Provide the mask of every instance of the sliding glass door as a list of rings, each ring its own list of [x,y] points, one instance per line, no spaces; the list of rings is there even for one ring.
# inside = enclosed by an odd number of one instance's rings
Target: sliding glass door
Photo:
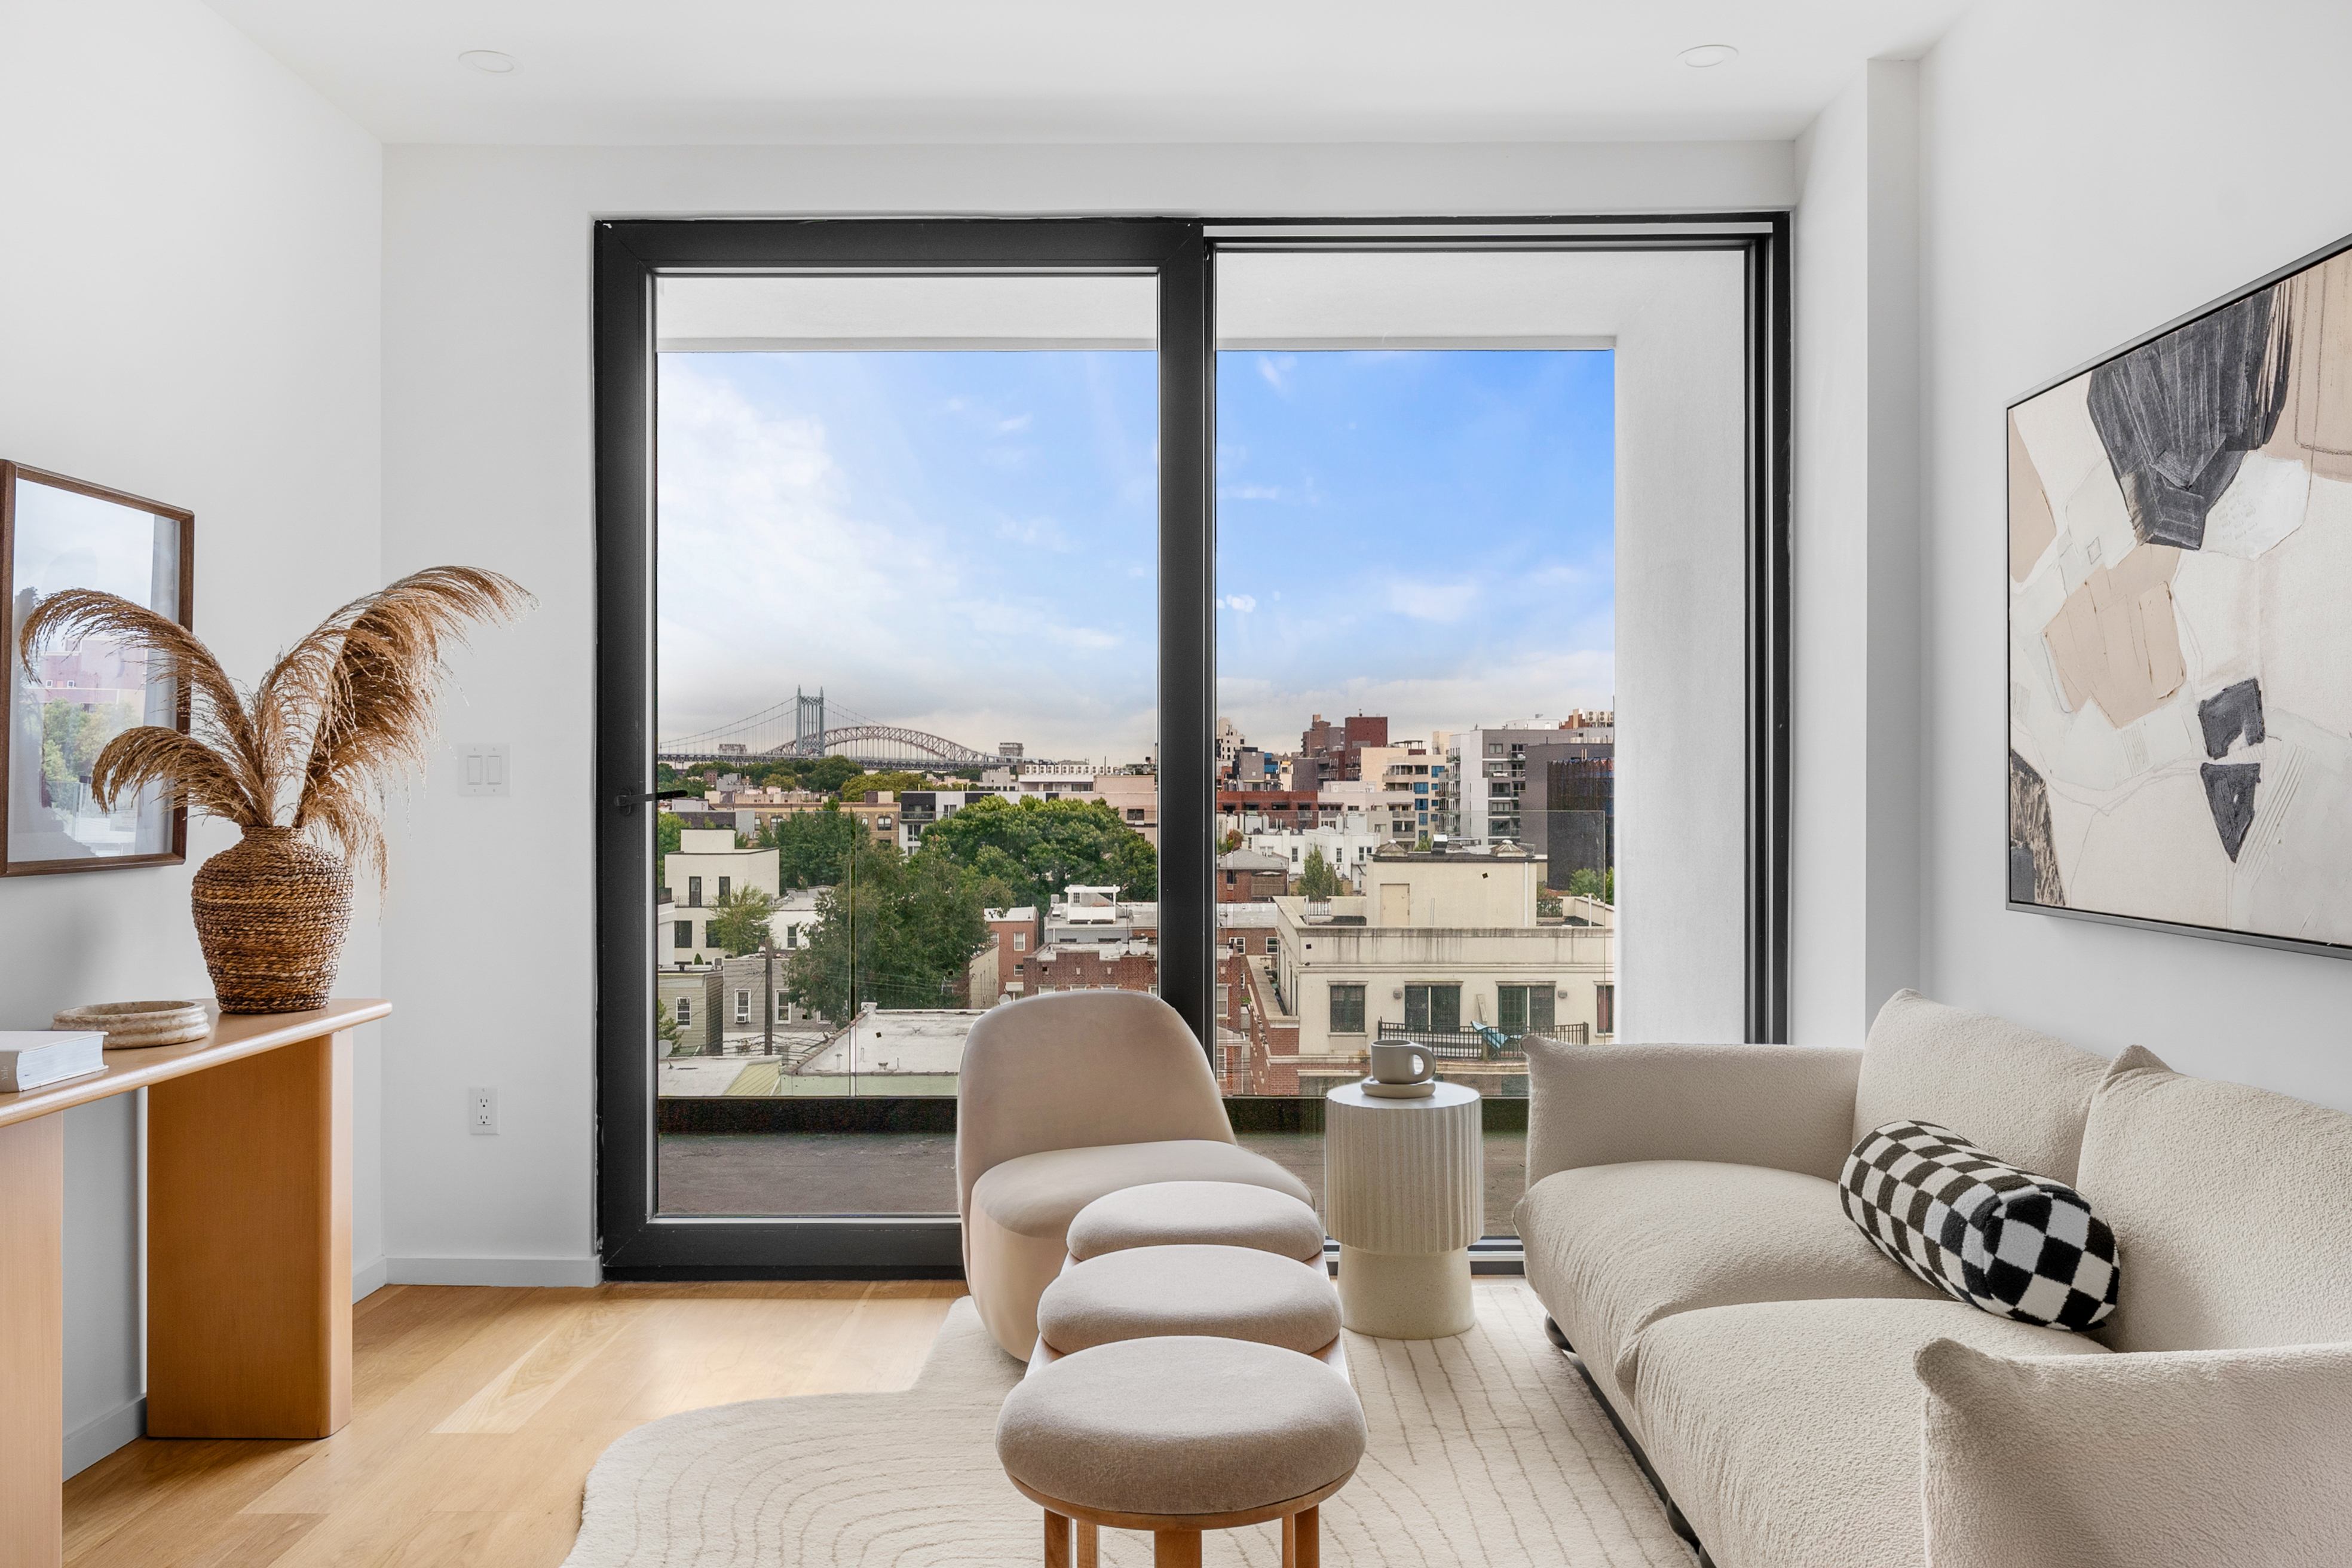
[[[1731,289],[1734,418],[1682,433],[1727,452],[1733,489],[1704,499],[1732,552],[1734,629],[1713,673],[1746,700],[1728,813],[1763,825],[1743,868],[1746,951],[1703,955],[1713,967],[1777,965],[1780,651],[1778,220],[1703,224],[1326,227],[1149,221],[645,222],[597,226],[599,1069],[601,1246],[612,1276],[953,1272],[961,1262],[952,1155],[962,1040],[982,1011],[1055,990],[1116,987],[1157,993],[1190,1024],[1226,1091],[1239,1136],[1320,1184],[1319,1095],[1358,1074],[1373,1038],[1412,1038],[1490,1100],[1488,1230],[1502,1235],[1523,1178],[1527,1040],[1611,1037],[1618,1016],[1615,761],[1622,354],[1609,331],[1562,327],[1579,262],[1701,251],[1717,258],[1672,287]],[[1770,1007],[1728,1026],[1770,1037]]]

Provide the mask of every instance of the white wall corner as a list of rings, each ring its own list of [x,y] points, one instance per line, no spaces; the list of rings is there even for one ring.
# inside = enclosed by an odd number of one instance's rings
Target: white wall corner
[[[1865,65],[1868,115],[1868,575],[1867,920],[1861,1006],[1865,1025],[1888,996],[1922,980],[1924,875],[1925,619],[1922,578],[1919,70],[1916,60],[1872,60]]]
[[[557,1287],[591,1287],[602,1282],[601,1260],[593,1256],[572,1258],[394,1257],[385,1258],[386,1283],[404,1285]]]
[[[352,1300],[355,1303],[363,1300],[389,1283],[389,1259],[380,1255],[354,1268]]]
[[[1921,714],[1917,66],[1908,61],[1867,61],[1796,142],[1793,570],[1790,1039],[1803,1044],[1857,1046],[1885,997],[1919,976]]]
[[[144,1394],[110,1408],[67,1431],[64,1436],[62,1478],[68,1479],[129,1443],[143,1436],[147,1403]]]

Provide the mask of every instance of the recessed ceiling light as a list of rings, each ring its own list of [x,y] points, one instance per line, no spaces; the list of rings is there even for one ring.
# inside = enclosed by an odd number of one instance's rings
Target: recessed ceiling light
[[[1682,52],[1677,58],[1686,66],[1695,68],[1708,68],[1726,63],[1737,58],[1738,51],[1735,47],[1723,44],[1708,44],[1691,47]]]
[[[509,74],[517,69],[517,62],[511,56],[495,50],[471,50],[461,53],[457,58],[460,63],[476,70],[488,74]]]

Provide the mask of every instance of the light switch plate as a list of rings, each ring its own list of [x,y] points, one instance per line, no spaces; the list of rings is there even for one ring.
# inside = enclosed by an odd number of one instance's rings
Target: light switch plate
[[[507,742],[466,743],[458,748],[458,793],[466,796],[505,796],[509,795],[509,747]]]

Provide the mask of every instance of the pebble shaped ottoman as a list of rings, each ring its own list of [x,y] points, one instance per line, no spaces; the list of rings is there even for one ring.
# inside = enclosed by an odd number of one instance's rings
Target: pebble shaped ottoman
[[[1246,1247],[1290,1258],[1319,1262],[1324,1255],[1325,1228],[1313,1207],[1286,1194],[1261,1186],[1233,1182],[1169,1181],[1126,1187],[1096,1199],[1078,1211],[1067,1229],[1067,1256],[1081,1261],[1135,1247],[1188,1244]]]
[[[1346,1378],[1318,1360],[1274,1346],[1223,1338],[1188,1335],[1143,1338],[1097,1346],[1032,1369],[1002,1407],[996,1435],[999,1458],[1016,1489],[1044,1510],[1045,1568],[1071,1568],[1073,1523],[1152,1532],[1155,1568],[1199,1568],[1202,1531],[1283,1520],[1283,1568],[1318,1568],[1318,1505],[1351,1479],[1367,1437],[1360,1403]]]
[[[1037,1311],[1042,1351],[1063,1357],[1115,1342],[1151,1337],[1205,1336],[1250,1341],[1305,1355],[1320,1355],[1340,1339],[1340,1300],[1319,1260],[1310,1263],[1243,1247],[1185,1244],[1126,1248],[1070,1265],[1042,1294]]]

